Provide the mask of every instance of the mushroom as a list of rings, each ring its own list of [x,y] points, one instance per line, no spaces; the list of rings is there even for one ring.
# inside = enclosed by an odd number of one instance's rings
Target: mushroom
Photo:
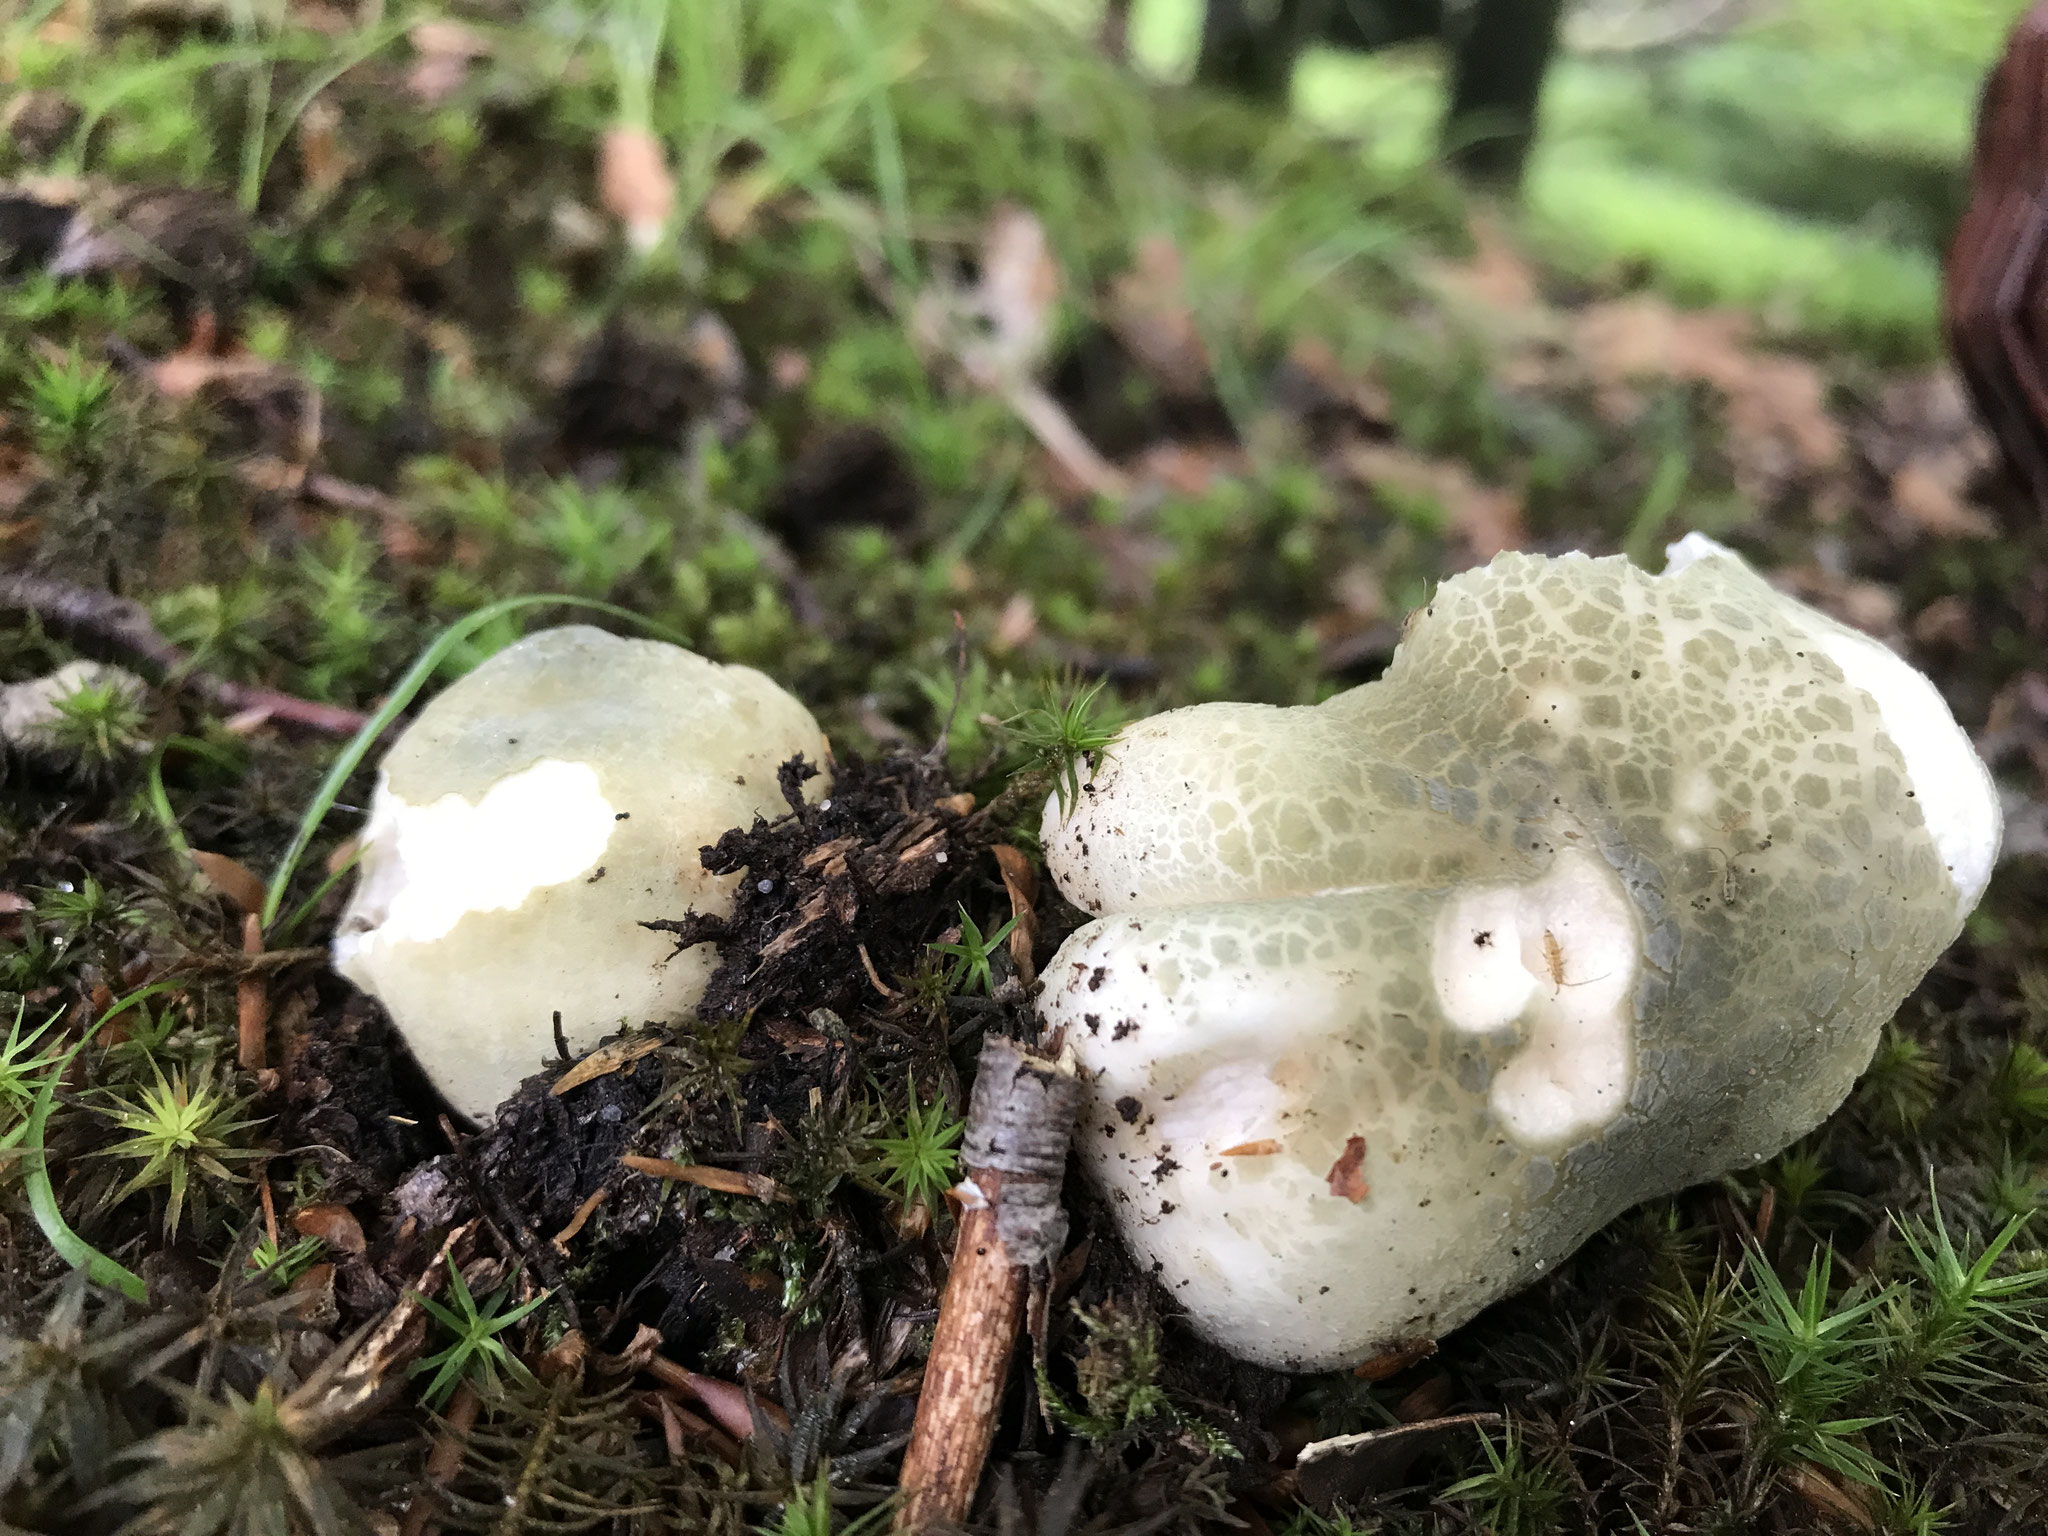
[[[1411,625],[1384,678],[1311,707],[1205,704],[1137,723],[1112,743],[1071,807],[1048,802],[1042,831],[1048,866],[1066,896],[1095,915],[1049,966],[1041,1016],[1076,1053],[1090,1091],[1079,1142],[1129,1241],[1204,1334],[1247,1359],[1292,1370],[1334,1367],[1439,1336],[1547,1270],[1628,1205],[1772,1156],[1833,1111],[1868,1061],[1884,1022],[1955,935],[1987,884],[2001,828],[1991,779],[1929,680],[1875,642],[1776,592],[1728,550],[1694,534],[1655,578],[1619,558],[1507,556],[1446,582]]]
[[[703,947],[679,953],[643,920],[728,912],[735,882],[704,871],[698,852],[729,828],[783,809],[777,768],[798,754],[822,764],[827,744],[807,709],[759,671],[714,663],[675,646],[574,625],[536,633],[503,650],[438,696],[400,736],[383,761],[364,834],[358,883],[332,943],[336,970],[382,1002],[434,1086],[465,1116],[481,1121],[554,1051],[554,1015],[571,1050],[585,1049],[622,1024],[680,1020],[699,1000],[715,960]]]

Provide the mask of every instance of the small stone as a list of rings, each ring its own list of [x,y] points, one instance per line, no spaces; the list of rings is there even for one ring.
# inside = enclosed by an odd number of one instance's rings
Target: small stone
[[[0,740],[22,751],[42,754],[63,753],[66,749],[61,730],[63,718],[59,703],[89,689],[116,688],[132,702],[139,705],[146,695],[146,683],[135,674],[122,668],[83,659],[67,663],[44,677],[0,688]],[[138,739],[118,738],[111,744],[125,751],[139,750],[142,744]]]

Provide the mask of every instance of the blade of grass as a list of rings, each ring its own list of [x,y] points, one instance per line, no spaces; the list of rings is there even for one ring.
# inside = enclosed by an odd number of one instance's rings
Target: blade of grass
[[[883,237],[888,260],[907,292],[916,290],[918,277],[912,244],[907,174],[900,135],[890,96],[890,86],[886,76],[878,76],[867,95],[874,179],[883,217]],[[861,0],[840,0],[839,18],[859,57],[880,58],[883,52],[874,41]]]
[[[164,759],[173,742],[180,738],[173,737],[160,744],[151,757],[147,776],[146,793],[148,806],[182,865],[189,863],[190,847],[168,798],[162,775]]]
[[[33,1216],[51,1248],[72,1267],[83,1272],[96,1284],[116,1289],[138,1303],[147,1303],[147,1288],[139,1276],[86,1242],[65,1221],[49,1176],[45,1139],[48,1122],[54,1108],[56,1088],[70,1064],[102,1025],[151,996],[174,989],[176,982],[160,981],[140,988],[113,1004],[83,1032],[40,1085],[21,1139],[23,1179]]]
[[[269,135],[255,176],[258,192],[277,153],[316,96],[340,77],[407,34],[407,23],[388,22],[381,27],[367,29],[329,64],[313,73],[279,116],[274,130]]]
[[[275,948],[286,948],[301,924],[317,907],[319,903],[331,889],[353,870],[362,857],[363,848],[359,845],[348,859],[330,873],[278,928],[274,936]]]
[[[1648,487],[1623,541],[1623,552],[1640,568],[1647,569],[1654,557],[1654,547],[1660,533],[1679,504],[1689,480],[1691,466],[1689,454],[1673,446],[1661,456]]]
[[[408,708],[449,655],[473,634],[507,614],[543,605],[562,605],[597,611],[637,626],[655,637],[686,645],[685,637],[632,611],[599,600],[556,594],[530,594],[505,598],[475,610],[449,625],[425,648],[378,709],[338,755],[303,813],[293,838],[268,883],[262,917],[265,932],[269,932],[300,862],[345,784],[393,722]]]

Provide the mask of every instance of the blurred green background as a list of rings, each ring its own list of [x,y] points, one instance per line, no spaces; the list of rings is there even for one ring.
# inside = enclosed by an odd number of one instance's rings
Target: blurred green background
[[[1658,5],[1596,0],[1569,10],[1564,42],[1545,91],[1540,139],[1526,186],[1528,233],[1548,260],[1604,282],[1643,274],[1684,301],[1743,303],[1783,322],[1896,354],[1932,357],[1941,250],[1966,197],[1965,173],[1979,84],[2026,0],[1698,0]],[[1321,131],[1358,139],[1362,152],[1383,172],[1420,167],[1433,153],[1444,87],[1442,50],[1416,45],[1368,55],[1324,49],[1305,56],[1294,78],[1297,115]],[[1198,50],[1202,0],[1134,0],[1132,52],[1143,67],[1167,79],[1187,76]]]

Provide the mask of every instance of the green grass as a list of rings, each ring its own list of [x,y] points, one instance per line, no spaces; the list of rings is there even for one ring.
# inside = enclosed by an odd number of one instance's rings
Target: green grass
[[[1531,232],[1554,263],[1603,280],[1637,273],[1683,302],[1756,308],[1786,330],[1896,359],[1928,359],[1939,349],[1933,315],[1940,254],[1959,211],[1979,85],[2021,6],[2014,0],[1856,7],[1829,0],[1802,0],[1770,9],[1728,37],[1695,43],[1672,56],[1561,58],[1546,85],[1541,141],[1528,180]],[[1295,79],[1295,110],[1317,129],[1356,138],[1364,161],[1381,177],[1414,170],[1433,156],[1444,87],[1440,52],[1414,47],[1368,57],[1319,51],[1306,55]],[[1174,0],[1144,6],[1145,38],[1183,38]],[[1160,42],[1146,60],[1169,72],[1187,61]]]

